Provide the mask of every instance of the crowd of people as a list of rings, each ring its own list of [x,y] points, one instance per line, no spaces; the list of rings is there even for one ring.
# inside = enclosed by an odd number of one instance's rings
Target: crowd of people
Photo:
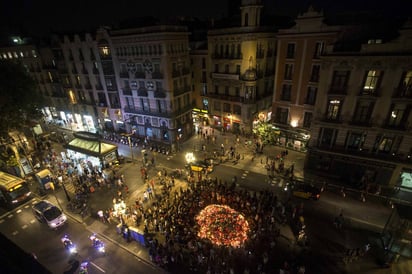
[[[143,228],[144,233],[151,260],[155,263],[174,273],[188,272],[209,273],[272,273],[275,269],[279,270],[286,259],[280,250],[276,249],[280,234],[278,216],[285,213],[285,206],[274,193],[267,191],[254,192],[243,189],[238,189],[234,183],[230,184],[220,182],[216,179],[205,179],[189,185],[185,188],[169,188],[151,201],[137,205],[142,214],[142,220],[140,224]],[[210,240],[198,237],[199,225],[196,221],[196,216],[202,209],[211,204],[226,205],[243,214],[249,225],[248,239],[238,248],[214,245]]]

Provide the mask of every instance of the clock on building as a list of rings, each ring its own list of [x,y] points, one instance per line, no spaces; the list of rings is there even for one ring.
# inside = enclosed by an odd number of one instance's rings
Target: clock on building
[[[146,72],[148,73],[152,73],[153,70],[153,66],[151,62],[147,59],[146,59],[143,64],[143,66]]]

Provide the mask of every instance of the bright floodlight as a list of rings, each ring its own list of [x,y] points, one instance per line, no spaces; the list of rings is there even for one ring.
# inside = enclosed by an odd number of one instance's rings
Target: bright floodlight
[[[194,162],[195,160],[194,154],[191,152],[187,153],[186,152],[185,158],[188,164],[189,163]]]

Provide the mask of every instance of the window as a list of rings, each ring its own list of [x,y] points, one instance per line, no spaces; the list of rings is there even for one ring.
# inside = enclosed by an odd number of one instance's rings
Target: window
[[[304,114],[303,127],[306,128],[310,128],[313,116],[313,113],[311,112],[305,112]]]
[[[132,97],[130,97],[126,96],[125,98],[127,107],[131,109],[134,109],[134,102]]]
[[[305,104],[312,105],[314,105],[316,101],[317,91],[317,87],[315,87],[309,86],[307,92],[305,100]]]
[[[223,111],[226,112],[230,113],[231,111],[231,105],[228,103],[223,103]]]
[[[331,88],[331,92],[343,94],[346,93],[347,85],[349,79],[350,71],[334,71],[332,81]]]
[[[389,136],[379,135],[376,138],[375,142],[374,149],[375,152],[384,153],[389,153],[392,151],[392,147],[394,143],[394,140],[395,138]]]
[[[321,65],[314,65],[313,64],[310,78],[310,82],[314,82],[315,83],[319,82],[320,66]]]
[[[286,64],[285,67],[284,79],[287,80],[292,80],[293,72],[293,64]]]
[[[281,99],[281,100],[286,101],[290,101],[291,99],[291,91],[292,85],[288,84],[283,84],[282,88]]]
[[[362,95],[363,94],[371,95],[376,94],[378,86],[379,86],[382,75],[382,72],[377,70],[368,70],[366,74],[364,83],[362,91]]]
[[[225,86],[225,95],[229,95],[229,86]]]
[[[392,104],[388,119],[388,126],[393,127],[405,126],[405,121],[409,115],[409,112],[410,108],[405,105],[400,104],[394,105],[396,104]]]
[[[245,21],[244,25],[247,26],[248,26],[248,21],[249,17],[248,19],[248,13],[246,13],[245,16],[245,20],[243,21]]]
[[[140,99],[141,103],[142,109],[146,111],[150,111],[149,103],[148,99],[144,99],[142,98]]]
[[[110,48],[107,46],[102,46],[104,47],[100,47],[100,54],[103,56],[109,56],[110,54]]]
[[[276,115],[275,119],[277,123],[286,124],[287,124],[288,118],[288,109],[286,108],[282,108],[278,107],[276,110]]]
[[[215,94],[219,94],[219,86],[215,85],[214,88],[215,90]]]
[[[341,106],[341,101],[339,100],[329,100],[327,110],[326,120],[338,120],[339,118]]]
[[[235,87],[235,96],[239,97],[240,95],[240,88],[239,87]]]
[[[315,46],[315,49],[313,58],[315,59],[319,59],[322,54],[324,50],[324,42],[317,42]]]
[[[240,74],[241,65],[240,67],[240,65],[236,65],[236,74]]]
[[[215,64],[215,67],[214,72],[217,73],[219,72],[219,65],[217,64]]]
[[[221,109],[221,102],[219,101],[214,101],[214,110],[216,111],[220,111]]]
[[[155,84],[157,92],[158,91],[162,91],[163,90],[162,83],[161,81],[156,81]]]
[[[137,89],[137,85],[138,87],[137,82],[138,81],[131,81],[130,83],[130,87],[134,89]]]
[[[346,147],[350,149],[361,149],[363,146],[365,139],[366,135],[360,132],[348,132],[346,140]]]
[[[295,44],[293,43],[288,43],[287,46],[286,58],[291,59],[293,59],[295,55]]]
[[[225,66],[225,73],[229,73],[229,66],[227,63]]]
[[[355,109],[354,117],[353,118],[353,122],[357,123],[368,124],[370,120],[372,113],[374,105],[374,103],[369,101],[359,101]]]
[[[398,91],[399,91],[398,95],[402,97],[411,97],[412,95],[412,71],[407,71],[403,73],[399,86]]]
[[[242,114],[241,111],[241,106],[239,105],[235,105],[237,104],[233,105],[233,113],[237,115],[241,115]]]
[[[322,146],[328,146],[330,147],[334,145],[337,133],[337,130],[336,130],[332,128],[321,128],[320,130],[320,134],[319,145]]]
[[[206,67],[206,59],[204,58],[202,58],[202,69],[205,69]]]

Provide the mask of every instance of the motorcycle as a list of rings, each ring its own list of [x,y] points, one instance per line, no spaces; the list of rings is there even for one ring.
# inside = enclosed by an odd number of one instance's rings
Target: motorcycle
[[[77,253],[77,249],[76,246],[71,240],[67,234],[65,234],[61,240],[66,250],[68,250],[70,254],[74,254]]]
[[[88,263],[87,261],[83,261],[80,265],[79,272],[79,274],[87,274],[88,272]]]
[[[105,244],[98,238],[97,237],[95,233],[93,233],[89,238],[92,242],[92,246],[99,252],[105,254]]]

